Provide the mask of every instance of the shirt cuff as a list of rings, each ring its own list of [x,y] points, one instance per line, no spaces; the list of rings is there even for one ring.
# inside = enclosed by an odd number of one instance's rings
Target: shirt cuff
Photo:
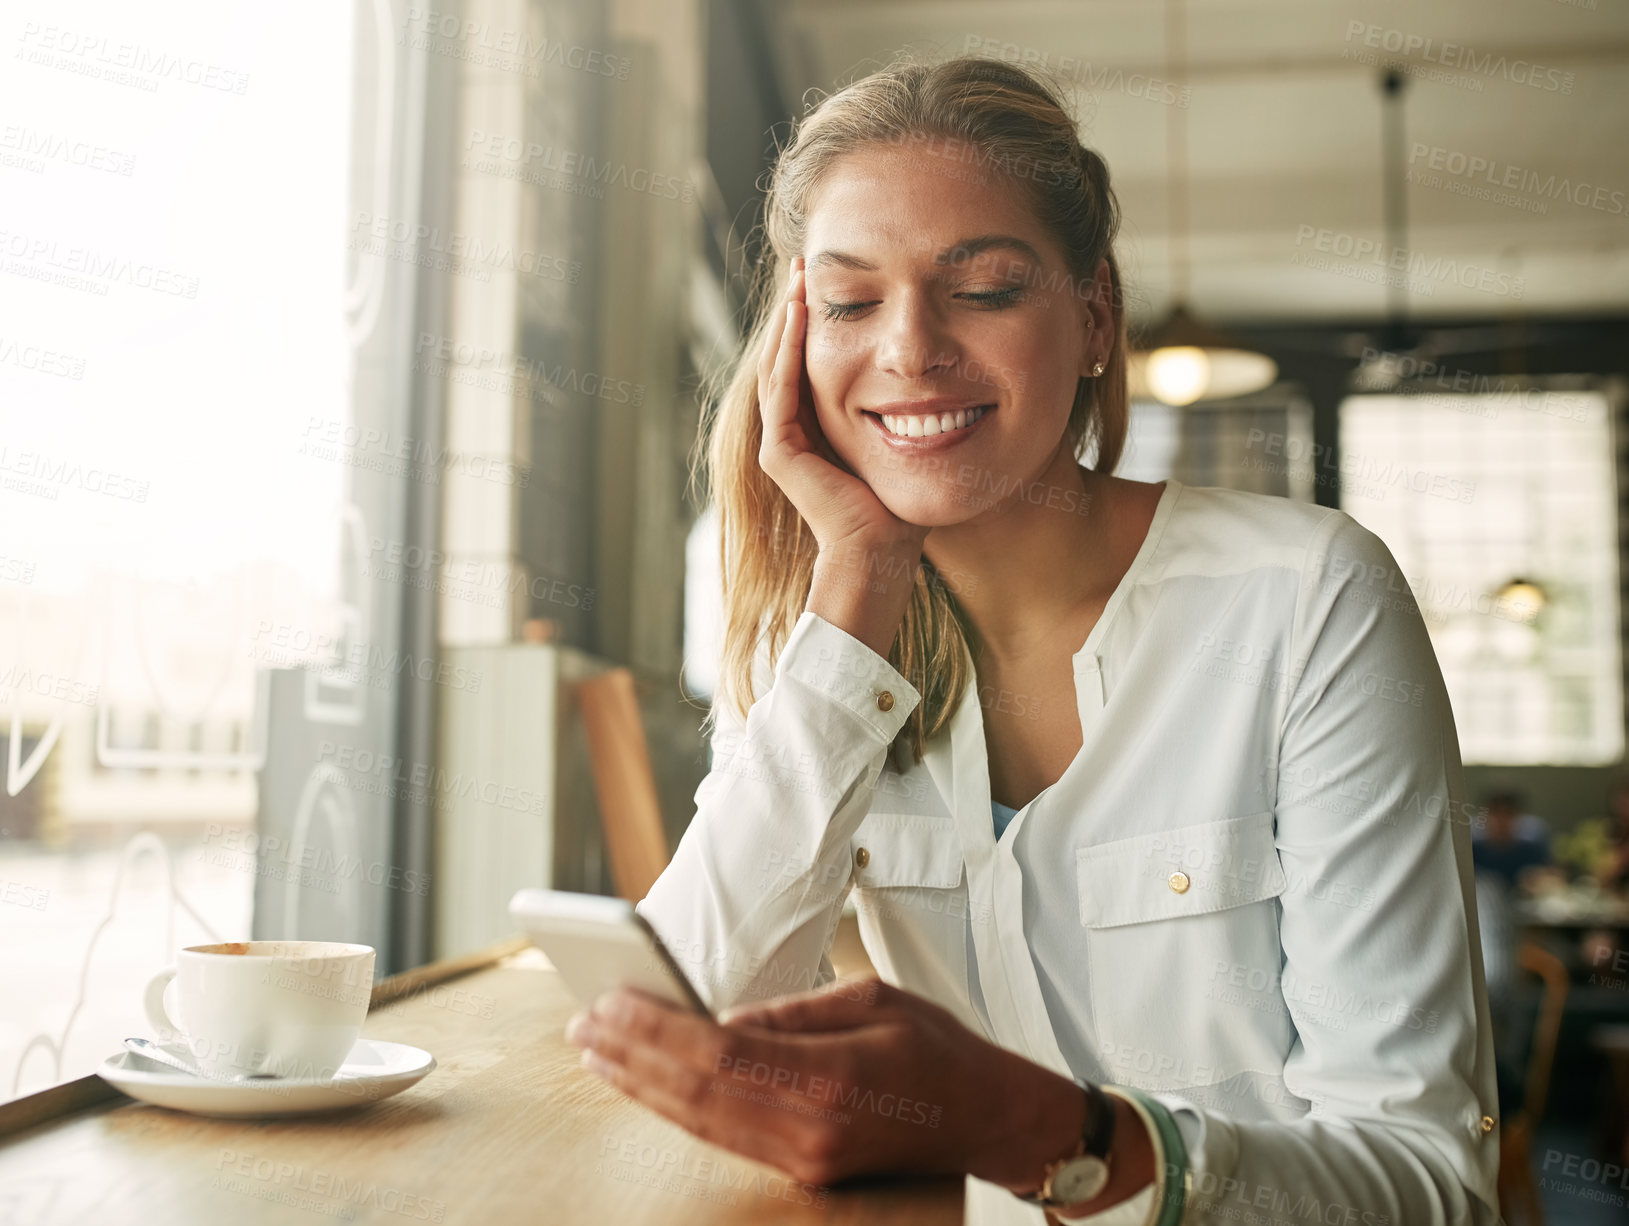
[[[1150,1095],[1130,1087],[1101,1085],[1100,1089],[1127,1102],[1149,1130],[1154,1152],[1155,1179],[1151,1188],[1145,1190],[1149,1197],[1147,1214],[1142,1220],[1145,1226],[1179,1226],[1185,1213],[1189,1183],[1188,1149],[1185,1133],[1168,1107]],[[1097,1225],[1098,1218],[1060,1219]],[[1118,1220],[1104,1219],[1105,1226],[1112,1221],[1119,1226]]]
[[[1155,1219],[1155,1202],[1156,1185],[1151,1184],[1135,1195],[1107,1209],[1085,1216],[1078,1217],[1066,1216],[1053,1209],[1052,1214],[1062,1223],[1078,1226],[1151,1226]]]
[[[861,641],[807,609],[799,617],[774,667],[777,680],[788,675],[800,684],[837,701],[875,731],[884,743],[891,743],[920,701],[920,693],[885,659]]]

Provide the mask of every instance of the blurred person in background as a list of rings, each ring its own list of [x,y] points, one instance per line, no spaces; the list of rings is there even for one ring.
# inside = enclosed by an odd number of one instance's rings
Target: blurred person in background
[[[1618,778],[1608,793],[1605,845],[1598,857],[1594,877],[1595,884],[1610,897],[1622,900],[1629,897],[1629,773]],[[1629,986],[1629,928],[1619,926],[1594,928],[1584,934],[1581,944],[1582,961],[1590,974],[1590,982],[1616,987]]]
[[[1514,909],[1517,899],[1531,894],[1549,870],[1552,862],[1547,822],[1525,813],[1525,798],[1516,790],[1502,789],[1484,795],[1478,824],[1473,824],[1472,851],[1486,984],[1494,1036],[1498,1096],[1502,1111],[1518,1108],[1524,1097],[1528,1030],[1526,1001],[1517,954],[1522,932]]]
[[[1522,932],[1515,911],[1515,901],[1534,892],[1551,868],[1548,825],[1541,818],[1525,814],[1525,798],[1517,790],[1501,789],[1483,796],[1480,823],[1473,825],[1472,850],[1487,990],[1494,1034],[1499,1102],[1506,1112],[1522,1104],[1528,1031],[1527,1006],[1517,954]]]
[[[1501,880],[1514,894],[1529,894],[1541,874],[1534,872],[1551,866],[1548,825],[1541,818],[1524,814],[1524,798],[1514,790],[1501,790],[1490,794],[1483,800],[1484,820],[1480,828],[1473,830],[1473,863],[1478,874],[1486,873]]]
[[[1603,889],[1620,896],[1629,895],[1629,774],[1618,779],[1608,794],[1608,815],[1606,833],[1606,849],[1597,869],[1596,880]]]
[[[1512,891],[1500,876],[1479,870],[1474,878],[1487,994],[1494,1039],[1497,1092],[1501,1110],[1507,1112],[1521,1106],[1525,1096],[1525,1067],[1528,1050],[1527,1002],[1522,994],[1520,968],[1516,959],[1521,933],[1513,908]]]

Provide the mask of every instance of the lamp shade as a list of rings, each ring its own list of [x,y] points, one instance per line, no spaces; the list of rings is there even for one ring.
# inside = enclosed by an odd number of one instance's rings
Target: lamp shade
[[[1504,584],[1495,595],[1494,615],[1508,620],[1528,624],[1534,623],[1547,604],[1547,595],[1543,587],[1534,581],[1523,577],[1515,577]]]
[[[1240,347],[1224,333],[1200,323],[1180,301],[1163,321],[1149,332],[1142,346],[1129,357],[1132,394],[1154,398],[1174,406],[1184,406],[1202,399],[1221,399],[1247,394],[1270,386],[1277,379],[1277,364],[1266,355]]]

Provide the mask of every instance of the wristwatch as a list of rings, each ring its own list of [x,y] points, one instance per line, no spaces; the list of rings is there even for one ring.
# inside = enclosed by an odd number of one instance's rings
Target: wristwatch
[[[1109,1182],[1111,1149],[1116,1116],[1115,1106],[1111,1098],[1087,1082],[1077,1082],[1085,1093],[1087,1103],[1086,1122],[1072,1154],[1047,1164],[1039,1192],[1017,1194],[1021,1200],[1048,1208],[1079,1204],[1100,1195]]]

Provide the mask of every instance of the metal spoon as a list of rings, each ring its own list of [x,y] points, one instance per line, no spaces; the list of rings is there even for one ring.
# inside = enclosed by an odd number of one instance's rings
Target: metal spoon
[[[143,1038],[134,1037],[123,1040],[127,1049],[146,1058],[203,1079],[230,1083],[257,1080],[279,1080],[277,1073],[252,1073],[217,1076],[207,1073],[153,1042]]]

